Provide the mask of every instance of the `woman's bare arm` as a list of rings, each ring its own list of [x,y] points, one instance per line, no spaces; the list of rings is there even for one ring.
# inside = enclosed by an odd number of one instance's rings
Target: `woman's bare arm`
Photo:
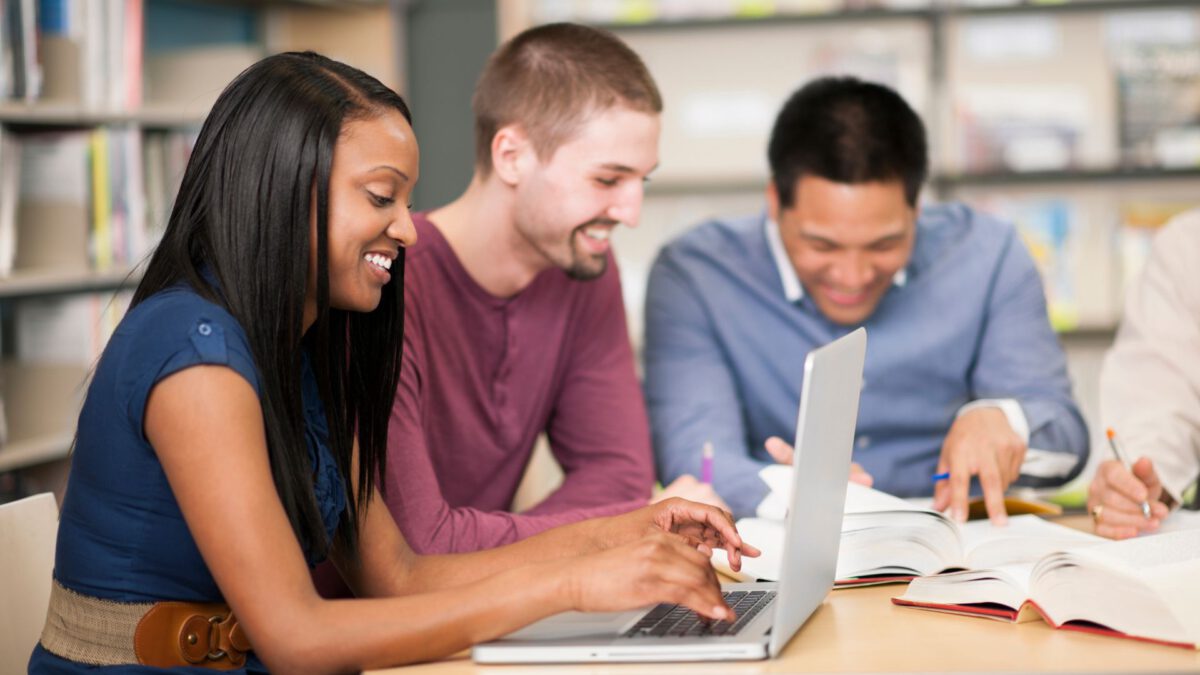
[[[606,610],[629,608],[661,601],[682,602],[710,616],[722,617],[726,611],[706,556],[669,535],[648,536],[632,544],[574,560],[559,559],[509,567],[489,576],[473,574],[471,560],[450,564],[449,577],[435,571],[434,561],[413,555],[379,503],[369,509],[361,537],[366,542],[362,564],[366,578],[382,578],[380,565],[396,574],[405,596],[379,599],[326,601],[316,594],[305,559],[277,495],[271,475],[259,402],[251,386],[232,370],[218,366],[194,366],[165,378],[152,390],[146,406],[145,431],[158,456],[200,552],[259,655],[272,671],[341,672],[433,659],[504,634],[544,616],[569,609]],[[445,590],[422,592],[425,588],[454,586],[450,581],[465,583]]]

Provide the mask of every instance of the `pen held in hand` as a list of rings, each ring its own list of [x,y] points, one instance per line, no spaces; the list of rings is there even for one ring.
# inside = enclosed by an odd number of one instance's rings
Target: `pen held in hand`
[[[1123,447],[1117,439],[1115,432],[1112,428],[1107,428],[1106,434],[1109,444],[1117,460],[1121,462],[1132,475],[1133,471],[1132,464],[1123,449]],[[1148,501],[1144,499],[1141,503],[1142,513],[1146,519],[1151,519],[1151,509]]]

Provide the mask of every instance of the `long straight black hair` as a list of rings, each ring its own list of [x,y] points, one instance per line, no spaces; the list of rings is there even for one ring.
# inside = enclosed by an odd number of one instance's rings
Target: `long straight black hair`
[[[400,96],[374,78],[354,68],[308,51],[271,56],[246,69],[222,92],[201,128],[163,237],[135,293],[132,306],[182,281],[230,312],[245,330],[257,366],[268,450],[275,485],[296,536],[313,554],[326,555],[330,546],[313,490],[313,470],[306,447],[301,377],[304,349],[308,351],[328,420],[330,444],[348,495],[355,495],[351,474],[353,439],[358,438],[357,498],[351,498],[335,537],[349,556],[355,556],[359,523],[385,465],[387,424],[401,363],[403,320],[403,247],[376,310],[363,314],[329,308],[328,265],[329,185],[334,148],[346,122],[399,111],[411,124],[410,111]],[[302,335],[310,243],[310,221],[316,215],[317,313],[315,324]],[[203,270],[215,277],[216,285],[208,283]]]

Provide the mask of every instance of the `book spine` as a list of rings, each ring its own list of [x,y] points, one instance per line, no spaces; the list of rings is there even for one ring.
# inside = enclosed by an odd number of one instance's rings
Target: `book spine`
[[[113,260],[111,245],[110,222],[111,205],[110,200],[108,168],[109,164],[108,133],[103,129],[97,129],[92,135],[91,150],[92,186],[92,218],[93,266],[98,270],[107,270],[112,266]]]
[[[124,99],[123,103],[126,110],[135,110],[141,107],[143,100],[142,80],[143,58],[143,39],[125,39],[123,43],[124,52],[122,62],[125,80]],[[144,9],[143,0],[126,0],[124,17],[125,21],[124,31],[126,36],[142,36],[144,25]]]

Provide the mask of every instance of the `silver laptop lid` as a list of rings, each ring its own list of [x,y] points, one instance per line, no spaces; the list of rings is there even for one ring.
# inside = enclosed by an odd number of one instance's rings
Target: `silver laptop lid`
[[[775,618],[768,649],[771,658],[776,657],[793,635],[825,598],[834,583],[851,455],[858,411],[866,346],[866,329],[859,328],[847,335],[809,353],[806,359],[794,448],[791,504],[786,518],[784,550],[775,609]]]

